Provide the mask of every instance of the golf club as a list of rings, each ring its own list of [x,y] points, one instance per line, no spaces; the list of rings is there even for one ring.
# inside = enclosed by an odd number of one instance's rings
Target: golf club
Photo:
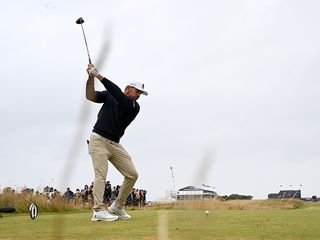
[[[89,64],[92,64],[90,56],[88,47],[86,38],[83,26],[82,24],[84,23],[84,19],[81,17],[80,17],[76,20],[76,24],[80,24],[82,29],[83,34],[86,47],[89,61]]]

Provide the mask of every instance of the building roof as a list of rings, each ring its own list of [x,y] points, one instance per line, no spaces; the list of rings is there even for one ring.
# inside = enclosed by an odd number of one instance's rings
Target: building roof
[[[204,189],[197,188],[193,186],[189,186],[179,189],[179,191],[203,191]]]
[[[196,186],[189,186],[182,188],[177,191],[201,191],[205,193],[211,193],[216,194],[216,192],[210,190],[194,187]]]

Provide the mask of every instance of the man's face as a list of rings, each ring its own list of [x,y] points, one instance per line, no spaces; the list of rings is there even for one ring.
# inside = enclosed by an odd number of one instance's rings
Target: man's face
[[[142,91],[139,90],[133,87],[129,86],[127,86],[124,93],[125,93],[126,96],[132,99],[137,100],[138,100],[142,92]]]

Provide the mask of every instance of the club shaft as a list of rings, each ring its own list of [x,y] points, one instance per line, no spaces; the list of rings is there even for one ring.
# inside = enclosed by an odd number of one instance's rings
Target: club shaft
[[[81,26],[83,34],[86,47],[89,61],[89,64],[92,64],[90,56],[87,42],[84,30],[82,23]]]

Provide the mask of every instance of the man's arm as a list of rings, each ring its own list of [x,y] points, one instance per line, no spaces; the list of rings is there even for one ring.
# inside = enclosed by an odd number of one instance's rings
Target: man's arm
[[[89,75],[88,79],[86,83],[86,98],[91,101],[95,102],[96,101],[96,97],[94,83],[94,77],[93,77]]]
[[[94,65],[90,64],[89,64],[87,69],[88,75],[88,79],[86,83],[86,98],[91,101],[97,103],[102,103],[104,102],[106,97],[106,93],[104,92],[99,91],[95,91],[94,78],[95,76],[91,74],[90,75],[90,70],[93,69],[94,69]],[[103,77],[102,78],[103,80]]]
[[[90,76],[92,76],[97,77],[100,81],[111,94],[119,103],[121,107],[128,109],[132,109],[137,108],[135,107],[139,105],[135,102],[136,101],[131,99],[126,96],[125,95],[118,86],[111,81],[106,78],[97,72],[98,71],[90,66],[94,66],[92,65],[87,65],[89,66],[88,70],[87,70]]]

